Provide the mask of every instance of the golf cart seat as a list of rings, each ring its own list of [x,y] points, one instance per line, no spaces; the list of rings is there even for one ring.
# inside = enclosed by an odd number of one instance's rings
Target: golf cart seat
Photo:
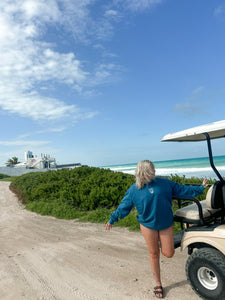
[[[195,200],[197,199],[193,199],[195,203],[178,209],[175,213],[174,218],[174,220],[179,222],[193,224],[206,224],[219,217],[224,209],[222,191],[222,184],[219,180],[215,184],[210,187],[207,193],[206,198],[207,199],[200,201]],[[188,199],[189,200],[187,201],[191,201],[191,199]],[[184,199],[183,200],[188,200],[186,199]]]

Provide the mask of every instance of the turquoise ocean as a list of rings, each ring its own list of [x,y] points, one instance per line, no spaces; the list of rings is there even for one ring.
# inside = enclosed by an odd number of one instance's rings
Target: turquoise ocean
[[[186,175],[184,176],[188,178],[193,177],[205,178],[203,177],[214,179],[214,178],[218,179],[217,175],[215,174],[210,165],[209,158],[207,157],[202,157],[200,158],[194,158],[174,160],[160,161],[153,161],[156,171],[156,176],[168,176],[172,174],[181,176]],[[103,168],[108,168],[114,171],[118,171],[131,174],[134,174],[137,163],[124,164],[104,166]],[[225,156],[216,156],[212,159],[214,160],[214,164],[217,169],[222,176],[225,177]]]

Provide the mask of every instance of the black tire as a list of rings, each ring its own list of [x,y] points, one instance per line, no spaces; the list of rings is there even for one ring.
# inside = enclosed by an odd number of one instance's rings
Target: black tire
[[[215,299],[220,300],[225,300],[225,257],[222,253],[217,250],[213,248],[202,248],[197,250],[190,255],[186,263],[186,274],[187,278],[191,285],[194,291],[202,298],[211,300]]]

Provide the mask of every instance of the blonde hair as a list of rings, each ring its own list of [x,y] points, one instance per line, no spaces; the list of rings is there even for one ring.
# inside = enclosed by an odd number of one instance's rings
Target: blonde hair
[[[147,160],[142,160],[144,161],[141,161],[137,164],[135,172],[136,180],[136,184],[138,188],[139,189],[143,188],[145,184],[149,183],[155,176],[155,170],[154,165],[151,161]]]

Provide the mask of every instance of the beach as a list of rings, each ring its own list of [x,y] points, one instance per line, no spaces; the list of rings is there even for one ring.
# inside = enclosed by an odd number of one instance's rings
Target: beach
[[[63,300],[79,300],[83,299],[96,300],[156,299],[153,294],[154,281],[150,268],[147,248],[140,232],[130,232],[126,229],[115,227],[110,232],[105,230],[104,224],[81,223],[74,220],[62,220],[47,216],[41,216],[26,210],[16,197],[9,189],[9,182],[0,182],[0,299],[9,300],[48,300],[52,299]],[[172,259],[161,257],[162,275],[163,284],[165,289],[165,299],[195,300],[199,298],[192,290],[186,279],[185,272],[185,264],[188,254],[177,249],[175,255]]]

